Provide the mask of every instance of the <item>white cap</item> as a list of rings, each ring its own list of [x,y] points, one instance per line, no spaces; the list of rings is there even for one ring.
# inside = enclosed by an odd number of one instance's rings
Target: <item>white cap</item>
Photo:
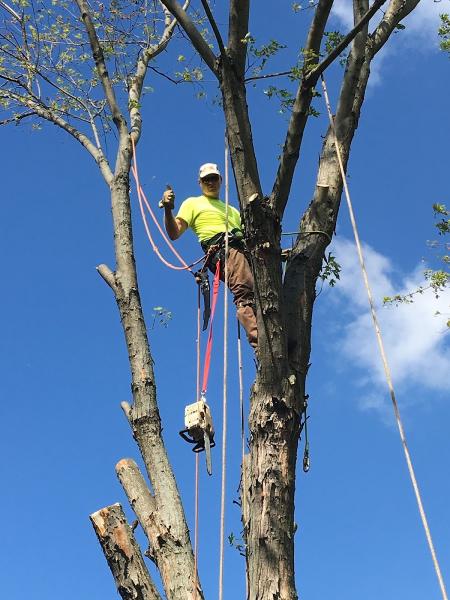
[[[217,165],[218,164],[210,163],[206,163],[202,165],[201,166],[199,170],[199,179],[202,179],[207,176],[212,174],[216,175],[221,176],[219,169]]]

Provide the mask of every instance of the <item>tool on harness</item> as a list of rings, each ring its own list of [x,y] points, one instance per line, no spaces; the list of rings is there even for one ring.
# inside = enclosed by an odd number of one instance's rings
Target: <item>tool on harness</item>
[[[199,401],[185,407],[185,429],[179,432],[181,437],[187,442],[191,444],[195,444],[192,450],[196,453],[205,451],[207,474],[212,475],[211,448],[215,446],[214,435],[214,429],[210,409],[203,394]]]
[[[305,435],[305,445],[303,459],[303,470],[306,474],[309,471],[310,467],[309,444],[308,437],[307,422],[309,418],[307,411],[309,395],[304,396],[304,408],[303,415],[304,413],[304,418],[303,422],[301,426],[302,430],[304,427]]]
[[[197,283],[200,287],[201,294],[203,299],[203,323],[202,330],[204,331],[207,329],[211,313],[210,290],[210,284],[208,274],[204,268],[194,274]]]

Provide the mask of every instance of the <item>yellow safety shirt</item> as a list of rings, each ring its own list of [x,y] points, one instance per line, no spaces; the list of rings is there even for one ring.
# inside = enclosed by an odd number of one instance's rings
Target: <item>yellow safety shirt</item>
[[[188,197],[181,205],[177,217],[185,221],[197,236],[200,242],[208,240],[217,234],[226,231],[226,206],[224,202],[219,199],[212,199],[202,195],[197,197]],[[236,228],[241,230],[241,220],[239,211],[235,208],[229,205],[228,216],[228,229],[230,231]]]

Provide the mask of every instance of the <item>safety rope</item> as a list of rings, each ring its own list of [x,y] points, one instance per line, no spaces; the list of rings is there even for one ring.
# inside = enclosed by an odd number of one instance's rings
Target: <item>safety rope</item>
[[[199,544],[198,540],[199,520],[199,453],[195,453],[195,475],[194,524],[194,600],[197,600],[198,596],[198,560]],[[201,328],[201,309],[200,286],[197,287],[197,327],[196,350],[196,394],[197,402],[200,402],[200,374],[201,352],[200,344]]]
[[[168,267],[172,269],[181,271],[186,270],[193,274],[192,267],[199,263],[204,259],[204,255],[190,264],[187,264],[178,252],[169,239],[160,225],[153,210],[152,209],[139,182],[139,174],[137,164],[137,160],[135,144],[132,137],[133,160],[132,171],[135,180],[137,191],[141,215],[146,233],[153,250],[161,261]],[[146,207],[152,219],[164,240],[169,248],[178,259],[183,266],[178,266],[174,265],[165,259],[162,255],[154,240],[147,222],[144,206]]]
[[[394,389],[391,375],[385,351],[375,307],[366,269],[352,204],[348,187],[340,149],[337,137],[334,120],[332,113],[324,77],[321,74],[322,85],[330,123],[330,126],[334,136],[336,152],[343,183],[345,194],[358,253],[359,260],[368,297],[373,322],[387,382],[394,410],[396,420],[402,444],[408,469],[426,536],[440,588],[442,594],[443,600],[448,600],[447,593],[429,528],[412,462],[406,440],[406,438]]]
[[[227,419],[227,395],[228,347],[228,262],[228,256],[229,242],[228,238],[229,226],[229,172],[228,165],[229,161],[228,154],[228,145],[226,135],[225,137],[225,151],[224,155],[225,169],[225,241],[224,274],[224,312],[223,367],[223,417],[222,440],[222,470],[221,493],[220,535],[220,554],[219,577],[219,600],[223,600],[224,549],[225,523],[225,508],[226,486],[226,453]]]
[[[247,485],[245,463],[245,426],[244,403],[243,378],[243,365],[242,356],[241,333],[241,328],[239,320],[237,320],[237,344],[238,366],[239,396],[240,417],[241,439],[241,504],[243,520],[244,542],[246,548],[247,543],[246,536],[247,533],[246,529],[247,525],[246,519],[248,515],[247,508]],[[249,576],[248,569],[246,569],[246,598],[248,598],[249,582]]]
[[[216,264],[216,267],[213,284],[213,295],[209,328],[208,337],[205,353],[202,384],[200,395],[200,398],[206,396],[209,376],[211,358],[213,338],[213,325],[219,290],[220,282],[220,273],[221,263],[219,259]]]

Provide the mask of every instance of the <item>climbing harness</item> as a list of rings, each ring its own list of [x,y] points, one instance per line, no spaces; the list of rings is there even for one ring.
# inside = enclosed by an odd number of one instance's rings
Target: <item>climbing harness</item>
[[[422,522],[443,600],[448,600],[447,594],[425,512],[407,443],[406,438],[394,389],[390,370],[386,354],[367,273],[360,240],[355,218],[339,144],[337,136],[326,84],[322,73],[321,80],[331,128],[334,138],[334,142],[351,222],[359,259],[367,294],[374,327],[392,403],[410,477],[416,498]]]

